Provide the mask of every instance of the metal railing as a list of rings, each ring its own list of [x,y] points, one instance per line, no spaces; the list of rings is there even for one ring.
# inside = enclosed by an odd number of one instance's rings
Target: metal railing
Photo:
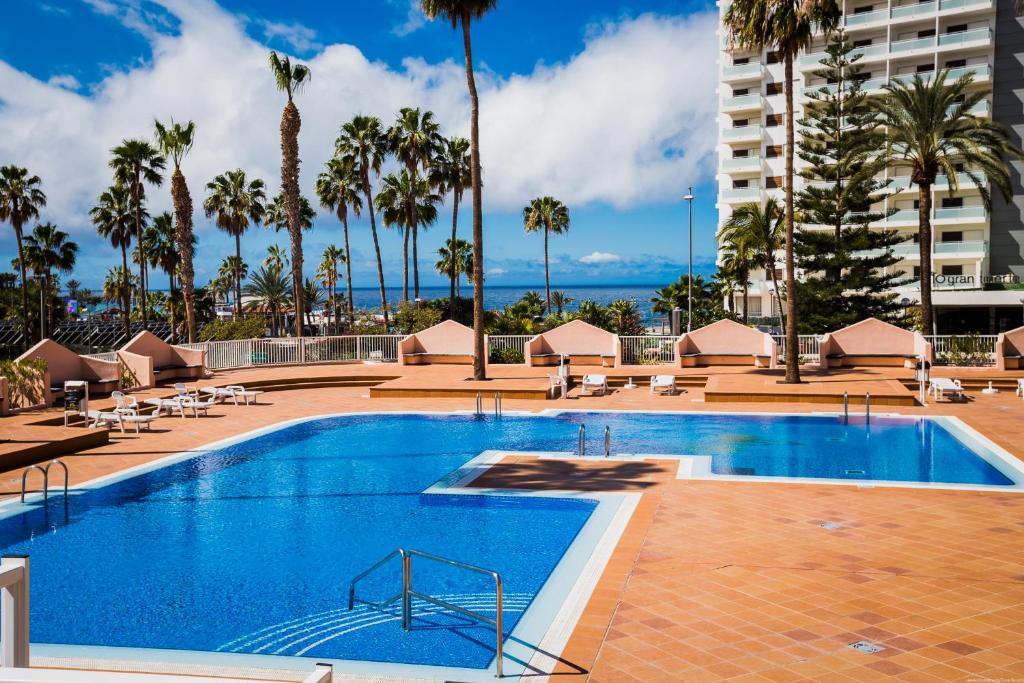
[[[810,363],[818,363],[820,358],[819,347],[822,336],[817,335],[799,335],[799,355],[806,359]],[[786,339],[785,335],[778,335],[773,337],[777,343],[779,358],[781,360],[785,358],[786,346]]]
[[[117,351],[110,351],[108,352],[87,354],[83,354],[83,357],[92,358],[105,361],[112,362],[117,362],[118,360]]]
[[[487,339],[488,349],[488,357],[493,358],[496,353],[509,352],[507,351],[517,352],[524,357],[526,344],[534,336],[530,335],[488,335]]]
[[[937,364],[952,364],[963,362],[975,365],[994,365],[996,361],[996,345],[999,335],[926,335],[925,339],[932,344],[933,356]]]
[[[503,583],[499,572],[418,550],[398,548],[352,579],[349,585],[348,609],[353,610],[356,600],[355,590],[357,583],[386,564],[396,556],[400,558],[402,569],[402,585],[401,592],[380,602],[359,601],[373,608],[382,610],[397,600],[401,600],[401,622],[403,630],[410,631],[412,626],[412,599],[417,599],[495,627],[496,641],[496,677],[503,678]],[[412,558],[416,557],[491,577],[495,582],[495,618],[491,617],[444,600],[415,590],[413,587]]]
[[[624,336],[620,337],[622,363],[626,365],[642,365],[672,363],[675,359],[675,344],[678,338],[664,335],[649,335],[647,336]]]
[[[180,345],[186,348],[207,351],[207,368],[214,370],[279,365],[335,362],[361,360],[388,362],[398,360],[398,344],[404,335],[360,335],[356,336],[271,338],[207,342]]]
[[[64,479],[63,491],[65,499],[67,498],[69,479],[69,473],[67,465],[61,459],[55,459],[43,466],[36,464],[31,465],[24,470],[21,485],[21,502],[24,504],[27,492],[27,483],[28,475],[34,470],[40,471],[43,477],[43,486],[42,490],[44,501],[48,501],[49,481],[49,471],[54,465],[58,465],[63,469]]]

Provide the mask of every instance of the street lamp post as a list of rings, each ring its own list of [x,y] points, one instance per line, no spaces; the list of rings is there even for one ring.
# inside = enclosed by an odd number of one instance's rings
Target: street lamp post
[[[687,195],[682,198],[688,202],[689,223],[688,226],[688,276],[687,323],[687,333],[691,332],[692,312],[692,256],[693,234],[693,193],[692,186],[689,186]]]
[[[46,331],[45,326],[46,322],[45,309],[45,286],[44,288],[45,278],[42,274],[35,277],[38,279],[40,292],[40,340],[46,339]]]

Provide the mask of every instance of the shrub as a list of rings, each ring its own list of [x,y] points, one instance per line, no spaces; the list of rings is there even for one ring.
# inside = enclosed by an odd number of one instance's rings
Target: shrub
[[[224,341],[246,339],[261,338],[266,336],[266,322],[260,317],[249,317],[241,319],[226,321],[218,319],[204,325],[198,335],[198,340],[202,342],[209,341]]]
[[[989,357],[989,352],[982,342],[978,334],[973,333],[963,336],[953,336],[948,340],[945,350],[939,354],[939,360],[945,364],[957,366],[979,366],[987,364]]]
[[[489,362],[493,364],[522,364],[525,360],[522,349],[512,348],[492,349],[489,358]]]
[[[396,334],[412,334],[433,326],[441,322],[442,316],[440,311],[429,305],[417,305],[407,302],[402,302],[394,313],[391,322]]]
[[[45,374],[47,367],[46,361],[41,359],[26,359],[24,360],[8,360],[0,361],[0,376],[7,378],[10,400],[12,409],[23,408],[39,405],[44,402],[45,390]]]

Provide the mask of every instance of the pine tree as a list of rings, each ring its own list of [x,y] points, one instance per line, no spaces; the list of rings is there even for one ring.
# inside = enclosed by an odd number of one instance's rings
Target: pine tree
[[[879,179],[888,164],[883,136],[863,89],[859,56],[853,55],[854,47],[841,30],[830,40],[822,68],[814,73],[828,83],[810,94],[799,130],[797,154],[807,165],[800,175],[807,181],[797,200],[802,224],[795,241],[798,267],[806,276],[797,284],[800,332],[831,331],[870,317],[892,320],[902,308],[891,289],[907,283],[905,276],[893,267],[899,260],[892,248],[906,239],[895,231],[870,226],[886,219],[894,210],[882,211],[870,208],[886,199],[889,180]]]

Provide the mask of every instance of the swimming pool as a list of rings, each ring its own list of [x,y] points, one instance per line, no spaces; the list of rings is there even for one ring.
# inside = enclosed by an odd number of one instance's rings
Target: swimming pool
[[[397,414],[348,415],[304,420],[225,446],[190,454],[169,465],[73,494],[65,506],[60,499],[10,511],[0,522],[0,545],[6,553],[31,554],[33,567],[32,630],[33,642],[289,656],[435,666],[482,671],[493,665],[493,629],[416,603],[414,630],[405,633],[396,615],[361,606],[346,610],[348,580],[396,547],[414,548],[497,570],[505,581],[505,631],[538,644],[572,587],[576,573],[595,551],[615,511],[610,499],[589,495],[446,494],[446,487],[466,475],[465,466],[485,451],[564,452],[575,446],[579,424],[590,428],[589,453],[600,452],[603,428],[610,427],[614,453],[709,457],[711,473],[726,476],[818,478],[954,483],[969,486],[1012,487],[1016,481],[948,422],[928,419],[875,417],[870,425],[844,422],[836,417],[657,413],[567,412],[497,418],[465,415]],[[493,588],[488,580],[425,564],[417,567],[417,589],[479,611],[494,614]],[[358,591],[364,599],[380,599],[396,593],[400,574],[397,565],[369,576]]]

